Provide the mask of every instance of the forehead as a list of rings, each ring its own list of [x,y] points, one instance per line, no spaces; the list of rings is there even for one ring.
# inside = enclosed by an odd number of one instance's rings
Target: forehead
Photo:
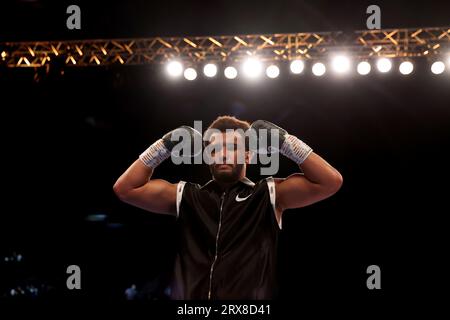
[[[210,143],[216,142],[217,143],[221,142],[226,143],[237,143],[244,142],[245,138],[243,132],[239,130],[227,130],[227,132],[215,132],[210,135],[208,139]]]

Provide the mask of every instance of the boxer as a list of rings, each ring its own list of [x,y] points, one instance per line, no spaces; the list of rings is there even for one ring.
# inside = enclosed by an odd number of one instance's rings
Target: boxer
[[[316,153],[303,141],[279,127],[267,121],[259,120],[250,124],[231,116],[221,116],[211,123],[207,131],[211,132],[205,142],[206,147],[210,147],[212,161],[208,163],[212,178],[205,185],[182,181],[171,183],[162,179],[151,179],[153,173],[160,163],[169,158],[176,144],[173,137],[179,136],[181,130],[193,139],[202,139],[202,134],[191,127],[183,126],[168,133],[154,143],[122,174],[113,187],[116,194],[122,201],[153,213],[173,215],[177,220],[178,244],[169,297],[176,300],[199,299],[213,299],[217,300],[234,299],[272,299],[276,297],[277,289],[276,269],[277,263],[277,244],[282,224],[282,215],[285,210],[304,207],[330,197],[340,189],[343,179],[340,173]],[[269,133],[272,144],[264,152],[277,152],[295,162],[301,171],[284,178],[267,177],[255,183],[246,178],[246,168],[255,153],[261,152],[261,148],[250,148],[246,140],[250,136],[242,133],[252,132],[257,135],[264,130]]]

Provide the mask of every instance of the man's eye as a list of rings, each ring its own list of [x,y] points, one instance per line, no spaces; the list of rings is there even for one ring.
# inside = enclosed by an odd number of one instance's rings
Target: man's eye
[[[222,150],[223,146],[220,144],[215,144],[217,145],[212,145],[212,152],[220,152]]]

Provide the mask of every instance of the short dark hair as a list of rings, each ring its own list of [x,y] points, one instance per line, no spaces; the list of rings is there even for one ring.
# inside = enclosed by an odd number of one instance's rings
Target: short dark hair
[[[237,119],[237,118],[233,116],[223,115],[225,116],[220,116],[215,119],[210,125],[207,130],[211,129],[215,129],[225,133],[227,129],[235,130],[240,129],[244,132],[245,148],[248,151],[249,140],[247,135],[245,134],[250,127],[250,123],[248,121]],[[205,146],[209,143],[205,141]]]
[[[232,116],[224,115],[226,116],[220,116],[215,119],[210,125],[207,129],[216,129],[222,132],[226,132],[227,129],[242,129],[244,132],[250,128],[250,124],[248,121],[237,119],[236,117]]]

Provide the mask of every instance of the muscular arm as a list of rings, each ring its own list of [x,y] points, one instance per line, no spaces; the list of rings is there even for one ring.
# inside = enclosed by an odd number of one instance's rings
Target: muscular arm
[[[298,208],[306,206],[320,201],[329,197],[338,191],[342,185],[343,179],[340,173],[316,153],[312,152],[303,163],[299,166],[303,173],[294,174],[284,179],[276,179],[276,205],[280,215],[284,209]]]
[[[132,205],[151,212],[176,215],[176,191],[177,185],[173,184],[161,179],[150,179],[154,170],[146,166],[138,159],[122,174],[114,185],[113,189],[116,195],[123,201]]]
[[[298,164],[303,173],[294,174],[285,179],[276,179],[275,209],[278,221],[281,222],[281,215],[284,209],[299,208],[309,205],[329,197],[338,191],[342,185],[343,179],[340,173],[316,153],[312,152],[312,148],[296,137],[287,133],[287,131],[270,122],[263,120],[258,120],[253,122],[250,129],[257,133],[264,129],[271,134],[271,143],[278,140],[278,145],[274,145],[275,149],[279,148],[280,153]]]

